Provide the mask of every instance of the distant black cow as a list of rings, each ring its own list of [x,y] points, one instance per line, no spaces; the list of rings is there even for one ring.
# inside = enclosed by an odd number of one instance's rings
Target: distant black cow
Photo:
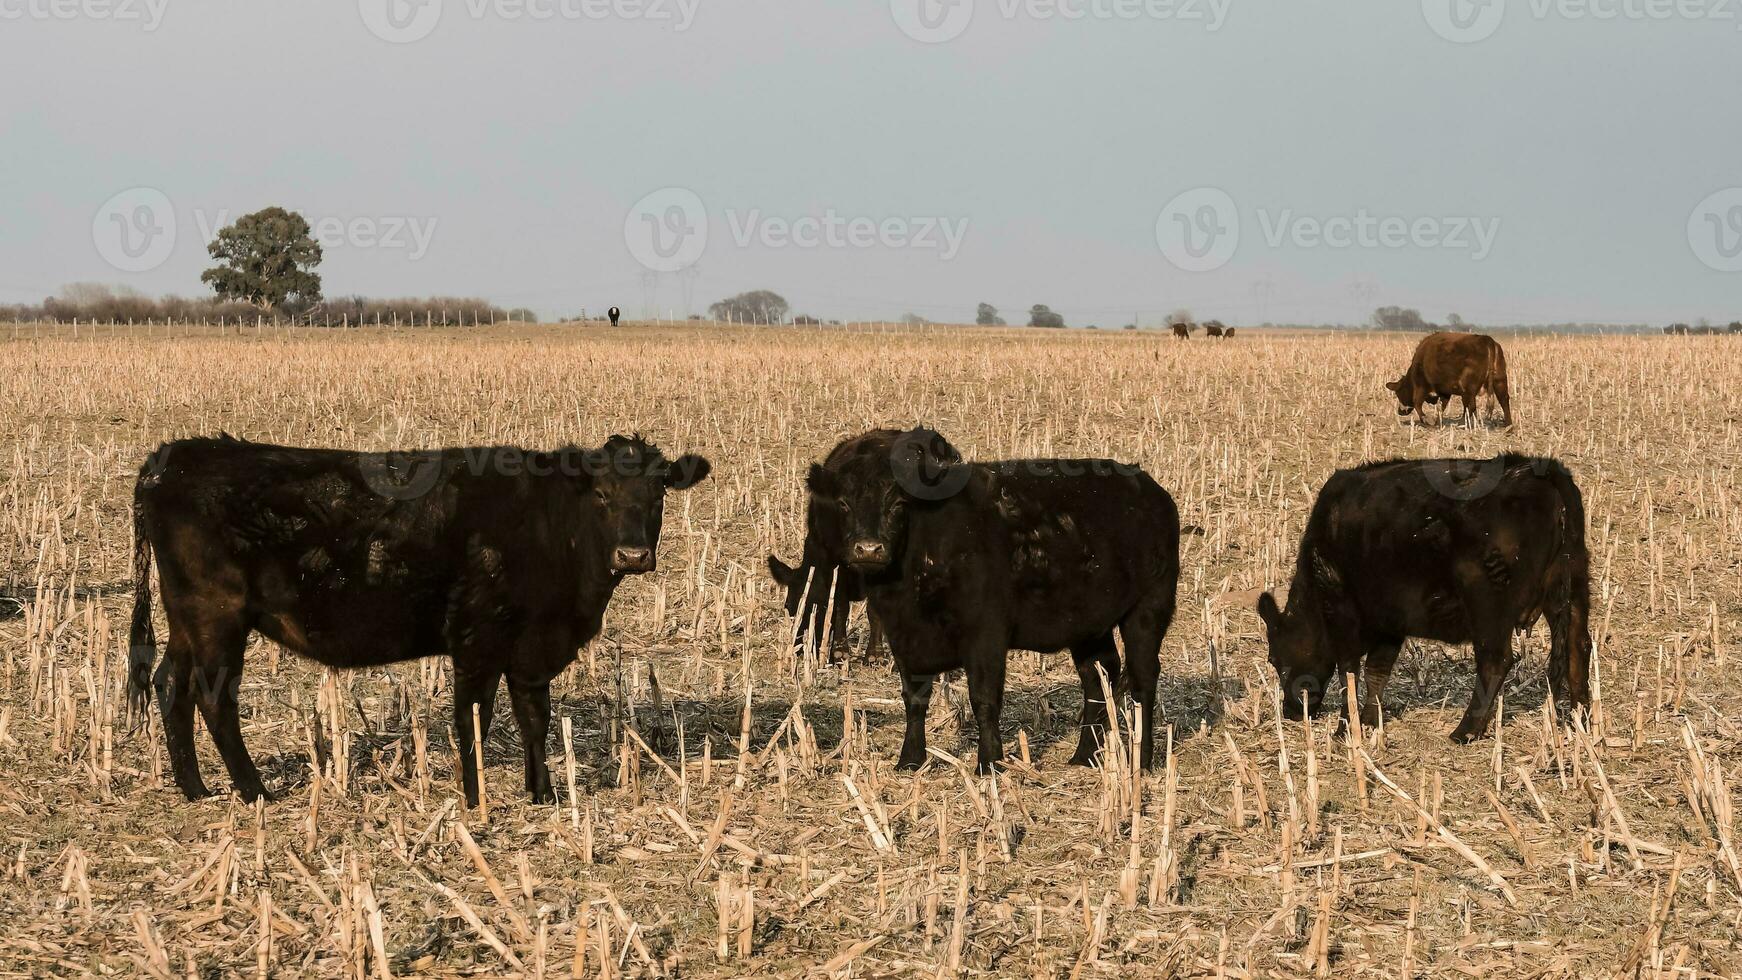
[[[479,779],[473,752],[473,704],[487,738],[498,681],[506,676],[525,753],[527,788],[536,802],[553,800],[545,755],[550,681],[599,630],[605,606],[624,576],[654,570],[665,490],[692,487],[709,473],[709,461],[694,455],[670,461],[640,437],[613,436],[602,448],[532,452],[503,446],[387,455],[245,443],[226,437],[169,442],[150,455],[135,486],[135,600],[129,668],[129,705],[143,711],[154,680],[174,778],[189,800],[207,794],[195,756],[192,711],[198,705],[239,794],[250,802],[267,794],[242,739],[237,702],[246,639],[255,630],[301,656],[338,668],[366,667],[446,653],[454,666],[454,721],[467,801],[476,806]],[[155,672],[149,570],[155,553],[169,633],[165,659]]]
[[[1380,702],[1402,642],[1407,636],[1474,645],[1478,676],[1468,710],[1451,737],[1460,742],[1480,737],[1489,727],[1497,695],[1513,663],[1512,633],[1546,616],[1551,634],[1549,683],[1562,709],[1589,706],[1588,558],[1582,497],[1568,470],[1556,460],[1508,454],[1488,460],[1440,459],[1379,462],[1335,473],[1321,490],[1303,536],[1285,611],[1265,592],[1257,603],[1290,717],[1300,718],[1302,692],[1316,713],[1332,673],[1355,674],[1366,658],[1367,695],[1361,712],[1364,725],[1378,723]]]
[[[1084,698],[1079,744],[1071,762],[1088,765],[1099,751],[1108,711],[1097,664],[1116,685],[1121,667],[1112,631],[1117,627],[1124,643],[1131,690],[1143,710],[1141,762],[1152,764],[1160,645],[1175,611],[1180,523],[1173,499],[1141,469],[1109,460],[1024,460],[968,465],[938,433],[922,427],[901,435],[887,453],[860,451],[832,466],[813,465],[807,480],[816,507],[838,509],[847,563],[861,576],[872,615],[880,622],[902,679],[907,725],[898,765],[916,769],[926,760],[925,716],[935,675],[964,667],[978,729],[978,768],[987,773],[1003,756],[1000,720],[1008,649],[1017,648],[1048,652],[1069,648],[1076,662]]]
[[[792,568],[773,555],[767,558],[770,575],[786,592],[785,605],[789,615],[799,616],[801,603],[806,610],[798,625],[797,639],[801,641],[808,635],[820,638],[827,619],[831,623],[828,641],[831,660],[846,644],[851,605],[866,599],[859,575],[850,567],[844,548],[841,508],[811,495],[807,507],[806,530],[800,566]],[[855,455],[866,454],[887,459],[902,430],[884,428],[869,431],[839,442],[824,459],[823,467],[838,467]],[[867,656],[874,653],[881,633],[873,617],[868,616],[870,631],[865,652]]]
[[[613,306],[608,311],[608,315],[610,323],[614,327],[618,325],[621,313],[619,307]]]

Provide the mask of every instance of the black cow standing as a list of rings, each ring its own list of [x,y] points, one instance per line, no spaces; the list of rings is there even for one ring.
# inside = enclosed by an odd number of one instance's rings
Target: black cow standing
[[[865,599],[864,586],[858,573],[848,564],[843,537],[844,531],[839,506],[812,495],[807,504],[806,532],[799,567],[788,566],[775,555],[767,556],[770,575],[785,591],[785,606],[789,616],[799,617],[795,640],[802,643],[807,635],[818,637],[819,645],[826,620],[831,624],[828,640],[830,661],[845,651],[851,606]],[[834,447],[822,463],[824,468],[836,467],[862,453],[887,457],[904,431],[885,427],[845,439]],[[868,615],[869,632],[865,652],[868,657],[876,651],[881,632],[875,618]],[[800,617],[801,603],[805,613]]]
[[[599,630],[604,609],[622,577],[655,569],[665,490],[688,488],[708,475],[709,461],[694,455],[670,461],[642,438],[614,436],[597,450],[568,448],[546,453],[499,446],[385,455],[253,444],[226,437],[169,442],[147,458],[135,488],[135,598],[129,666],[129,705],[143,711],[154,680],[174,778],[189,800],[207,795],[195,755],[192,711],[198,705],[238,793],[249,801],[268,795],[241,736],[237,698],[247,637],[256,630],[294,653],[336,668],[368,667],[447,653],[454,667],[454,725],[468,804],[478,800],[472,710],[475,704],[486,739],[498,683],[506,677],[525,753],[525,786],[538,803],[554,800],[544,749],[550,714],[549,683]],[[155,672],[149,570],[155,553],[169,633],[165,659]]]
[[[611,325],[614,327],[618,325],[620,317],[620,309],[614,305],[608,311],[608,315]]]
[[[1013,648],[1050,652],[1070,648],[1082,683],[1084,702],[1075,764],[1090,764],[1099,752],[1108,711],[1097,666],[1117,685],[1121,669],[1113,632],[1116,626],[1124,642],[1131,691],[1143,710],[1141,764],[1152,765],[1159,649],[1174,612],[1178,571],[1179,520],[1173,499],[1141,469],[1107,460],[1027,460],[970,465],[936,432],[922,428],[903,433],[885,453],[869,443],[833,465],[813,465],[807,480],[816,507],[837,509],[847,562],[862,580],[871,612],[881,624],[902,679],[907,725],[898,765],[917,769],[926,759],[925,717],[935,675],[964,668],[978,729],[978,769],[987,773],[1004,757],[1000,723],[1008,651]]]
[[[1257,603],[1290,718],[1300,718],[1303,692],[1317,713],[1332,673],[1356,674],[1366,659],[1366,695],[1361,712],[1364,725],[1378,724],[1382,698],[1402,642],[1407,636],[1474,645],[1478,676],[1467,712],[1451,737],[1458,742],[1480,737],[1491,725],[1495,700],[1514,661],[1512,633],[1546,616],[1552,637],[1547,676],[1561,710],[1589,707],[1589,582],[1583,499],[1569,471],[1557,460],[1508,454],[1488,460],[1438,459],[1379,462],[1335,473],[1321,489],[1304,533],[1285,611],[1265,592]]]

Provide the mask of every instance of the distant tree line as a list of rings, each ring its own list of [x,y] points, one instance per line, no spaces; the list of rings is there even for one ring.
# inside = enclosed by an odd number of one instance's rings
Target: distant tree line
[[[318,301],[294,310],[272,309],[243,301],[215,298],[149,297],[127,287],[96,283],[75,283],[37,304],[0,305],[0,321],[69,323],[74,322],[131,323],[164,322],[252,322],[258,317],[319,325],[467,325],[507,321],[537,322],[536,314],[524,308],[507,309],[478,298],[445,297],[373,299],[358,296]]]
[[[1727,327],[1715,325],[1703,320],[1692,326],[1686,323],[1674,323],[1664,328],[1664,333],[1671,335],[1714,335],[1723,334],[1742,335],[1742,321],[1731,322]]]

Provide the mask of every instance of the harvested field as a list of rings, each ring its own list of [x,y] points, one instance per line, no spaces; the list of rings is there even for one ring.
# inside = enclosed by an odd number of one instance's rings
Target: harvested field
[[[1512,431],[1401,426],[1384,385],[1406,365],[1416,337],[1248,332],[1227,341],[1071,331],[636,327],[386,331],[0,330],[0,593],[0,807],[5,811],[0,972],[7,975],[1060,976],[1732,976],[1742,972],[1742,862],[1732,813],[1742,755],[1742,647],[1742,392],[1724,379],[1742,350],[1727,337],[1505,338],[1518,426]],[[242,690],[244,732],[276,800],[255,808],[223,796],[189,805],[169,782],[157,721],[135,729],[124,714],[133,476],[146,453],[164,439],[223,430],[245,439],[366,449],[507,442],[541,448],[639,430],[667,449],[709,455],[715,475],[667,505],[660,569],[621,588],[601,634],[552,690],[566,743],[552,751],[561,804],[527,803],[515,726],[499,722],[487,747],[487,812],[459,806],[445,659],[331,675],[256,638]],[[792,627],[762,566],[769,551],[794,559],[803,533],[802,473],[841,437],[878,424],[932,423],[968,456],[1107,455],[1141,464],[1175,495],[1186,523],[1179,613],[1164,645],[1161,695],[1175,750],[1167,770],[1138,775],[1117,752],[1100,771],[1067,766],[1081,696],[1068,655],[1012,654],[1005,735],[1028,756],[994,779],[974,775],[963,683],[941,685],[930,715],[936,760],[917,776],[892,770],[901,735],[900,690],[885,658],[831,668],[788,655]],[[1520,639],[1500,736],[1461,747],[1447,741],[1474,679],[1469,651],[1411,642],[1400,661],[1386,725],[1357,748],[1334,735],[1335,719],[1281,724],[1252,590],[1284,586],[1315,489],[1335,467],[1387,456],[1490,455],[1504,448],[1560,456],[1580,480],[1588,511],[1601,701],[1589,732],[1557,730],[1544,709],[1546,627]],[[201,764],[214,790],[229,785],[202,725]]]

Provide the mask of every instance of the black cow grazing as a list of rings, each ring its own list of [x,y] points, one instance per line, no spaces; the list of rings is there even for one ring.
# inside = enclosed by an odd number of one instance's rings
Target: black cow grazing
[[[1366,658],[1366,696],[1361,712],[1364,725],[1378,724],[1381,700],[1402,643],[1407,636],[1474,645],[1478,676],[1467,712],[1451,737],[1460,743],[1482,736],[1490,726],[1496,697],[1514,661],[1511,634],[1546,616],[1551,634],[1549,682],[1561,710],[1589,706],[1589,580],[1582,496],[1567,468],[1553,459],[1507,454],[1488,460],[1440,459],[1379,462],[1333,474],[1320,492],[1304,532],[1285,611],[1265,592],[1257,602],[1290,718],[1301,717],[1303,691],[1317,713],[1332,672],[1355,674]]]
[[[612,327],[618,326],[621,313],[619,307],[613,306],[608,311],[608,316]]]
[[[798,623],[797,640],[802,642],[807,634],[820,638],[827,619],[831,623],[828,641],[831,662],[845,647],[851,606],[866,599],[859,575],[850,567],[844,547],[840,507],[811,496],[807,506],[806,532],[800,566],[792,568],[773,555],[768,556],[769,575],[786,591],[785,606],[788,614],[797,617],[802,603],[805,613]],[[902,430],[886,428],[871,430],[839,442],[824,459],[823,467],[837,467],[860,453],[887,459]],[[874,653],[881,633],[873,616],[868,616],[870,631],[865,652],[868,657]]]
[[[819,645],[824,629],[828,630],[828,655],[831,663],[845,655],[848,637],[848,623],[853,605],[864,601],[865,595],[858,575],[845,564],[813,563],[809,556],[807,539],[807,556],[799,567],[790,566],[774,555],[768,555],[767,564],[771,578],[785,590],[784,604],[788,615],[797,617],[802,603],[807,614],[799,619],[794,639],[795,647],[804,644],[808,636],[818,637]],[[881,642],[881,631],[875,618],[868,616],[868,633],[863,655],[867,660],[874,655]]]
[[[709,474],[709,461],[693,455],[670,461],[641,437],[614,436],[600,448],[533,452],[505,446],[386,455],[256,444],[225,438],[172,441],[148,457],[135,488],[135,598],[129,666],[129,706],[143,711],[154,681],[176,784],[190,800],[207,794],[195,756],[192,711],[198,705],[238,793],[249,801],[268,795],[241,736],[237,698],[247,637],[255,630],[294,653],[336,668],[368,667],[447,653],[454,667],[454,723],[467,801],[478,803],[472,706],[487,738],[497,685],[505,675],[525,752],[525,785],[536,802],[553,801],[545,745],[550,712],[549,683],[599,631],[604,608],[623,576],[654,571],[666,489],[687,489]],[[154,552],[169,629],[166,657],[156,671],[149,574]]]
[[[1109,460],[1022,460],[970,465],[936,432],[922,428],[902,434],[887,452],[859,451],[833,465],[813,465],[807,480],[814,507],[838,511],[847,563],[862,579],[871,613],[881,625],[902,679],[907,725],[898,766],[917,769],[926,759],[925,717],[935,675],[963,667],[978,728],[978,769],[988,773],[1003,756],[1000,720],[1008,649],[1019,648],[1047,652],[1071,649],[1085,696],[1079,743],[1071,762],[1088,765],[1098,755],[1108,710],[1097,666],[1117,685],[1121,668],[1112,630],[1117,626],[1125,648],[1131,690],[1143,710],[1141,763],[1152,765],[1160,645],[1175,611],[1180,524],[1173,499],[1141,469]]]

